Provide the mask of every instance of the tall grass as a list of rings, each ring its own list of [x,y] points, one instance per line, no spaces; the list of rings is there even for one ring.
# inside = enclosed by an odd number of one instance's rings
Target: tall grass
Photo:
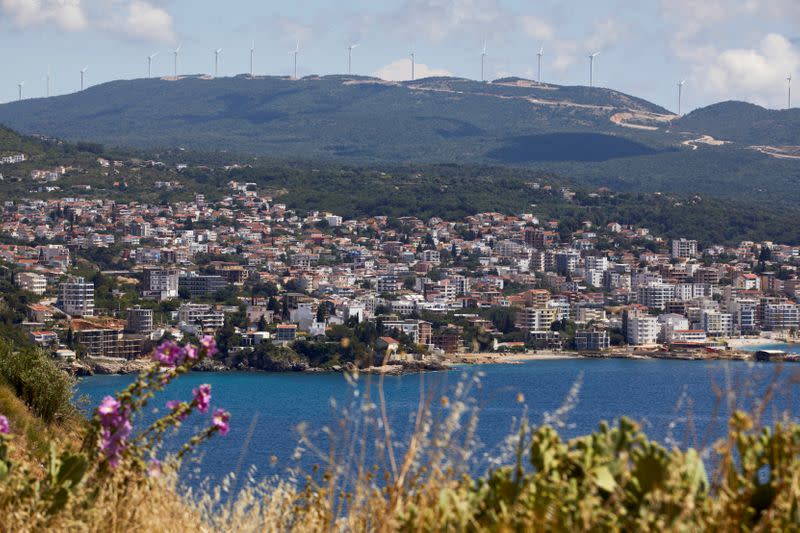
[[[774,397],[793,392],[800,378],[776,370],[764,389],[728,382],[717,389],[719,410],[712,415],[712,423],[724,420],[725,430],[703,432],[694,427],[690,398],[683,397],[681,424],[695,445],[679,444],[672,428],[664,445],[649,439],[637,423],[623,417],[612,425],[603,423],[592,433],[566,440],[557,433],[577,403],[582,382],[576,382],[561,407],[535,421],[529,418],[522,395],[518,397],[520,415],[503,443],[487,450],[477,437],[477,425],[482,413],[480,375],[464,378],[450,392],[427,388],[422,374],[417,408],[408,414],[409,430],[397,430],[388,414],[383,377],[347,375],[352,393],[346,405],[333,405],[339,414],[335,424],[316,433],[301,423],[296,456],[312,455],[319,466],[309,472],[293,471],[284,477],[258,480],[253,472],[240,475],[239,466],[221,484],[190,490],[180,485],[174,466],[147,472],[125,460],[113,471],[88,476],[75,489],[75,496],[56,514],[45,503],[24,494],[26,476],[0,476],[0,530],[153,531],[644,531],[800,531],[800,426],[790,412],[778,412]],[[749,399],[750,412],[737,411],[737,396]]]

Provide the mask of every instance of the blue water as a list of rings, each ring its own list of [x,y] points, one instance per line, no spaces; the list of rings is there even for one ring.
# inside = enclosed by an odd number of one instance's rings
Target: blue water
[[[769,343],[760,345],[748,346],[741,348],[746,351],[753,352],[761,350],[773,350],[782,351],[786,353],[800,354],[800,343],[794,343],[790,344],[786,343]]]
[[[662,441],[672,438],[679,444],[701,446],[708,441],[704,434],[721,435],[725,421],[714,416],[717,406],[723,418],[728,410],[720,403],[714,389],[738,391],[737,405],[749,410],[780,366],[767,363],[642,360],[600,360],[584,359],[538,361],[517,365],[481,365],[443,372],[386,377],[384,383],[387,411],[398,440],[403,441],[413,429],[411,421],[420,401],[420,386],[438,403],[443,394],[452,398],[459,383],[473,383],[470,396],[481,413],[477,430],[483,452],[491,452],[509,433],[516,418],[527,408],[531,422],[541,422],[546,411],[552,413],[563,404],[575,382],[581,380],[577,406],[565,416],[566,425],[559,430],[567,438],[594,430],[600,421],[626,415],[642,423],[648,434]],[[230,433],[204,444],[200,459],[185,476],[216,479],[236,469],[243,471],[255,464],[260,475],[284,474],[289,467],[307,472],[322,460],[307,451],[299,459],[293,456],[298,444],[297,424],[306,423],[313,441],[325,450],[327,443],[323,427],[335,427],[343,409],[357,407],[370,390],[374,399],[378,378],[362,376],[356,386],[349,384],[341,374],[280,374],[236,373],[193,373],[180,378],[154,399],[149,408],[161,408],[168,399],[191,399],[191,389],[204,382],[212,385],[212,407],[227,407],[232,413]],[[105,395],[121,390],[134,378],[129,376],[98,376],[81,379],[78,393],[89,397],[93,406]],[[790,409],[800,398],[796,385],[788,383],[789,375],[798,368],[788,364],[779,375],[774,408],[766,411],[770,415]],[[201,428],[209,422],[209,415],[192,415],[176,439],[186,439],[189,430]],[[157,414],[149,410],[145,417],[152,420]],[[518,393],[524,394],[524,404],[518,402]],[[691,431],[688,418],[697,430]]]

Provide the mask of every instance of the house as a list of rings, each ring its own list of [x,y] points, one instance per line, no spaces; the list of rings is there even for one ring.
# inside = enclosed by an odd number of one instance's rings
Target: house
[[[274,343],[279,344],[283,344],[292,342],[296,340],[297,330],[297,325],[293,324],[278,324],[273,341]]]
[[[377,339],[376,343],[376,347],[379,353],[385,354],[388,359],[392,359],[394,355],[398,352],[400,345],[399,341],[391,337],[386,336],[382,336]]]
[[[31,341],[42,346],[49,346],[58,343],[58,336],[55,332],[51,331],[41,330],[29,332],[29,337]]]

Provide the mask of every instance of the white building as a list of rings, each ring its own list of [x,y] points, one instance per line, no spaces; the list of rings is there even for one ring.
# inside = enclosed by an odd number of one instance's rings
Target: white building
[[[690,240],[682,238],[672,241],[672,257],[677,259],[684,258],[691,258],[697,255],[698,244],[696,240]]]
[[[640,286],[637,290],[637,295],[639,303],[653,309],[663,310],[667,302],[671,301],[674,297],[675,293],[675,289],[674,285],[662,283],[651,283],[645,286]]]
[[[94,315],[94,284],[91,282],[87,282],[81,277],[77,277],[64,282],[59,285],[59,292],[56,306],[68,315],[82,317]]]
[[[660,327],[660,339],[665,342],[673,342],[674,332],[683,330],[684,331],[689,329],[689,320],[682,315],[672,313],[659,315],[658,320]]]
[[[221,308],[215,306],[202,304],[188,303],[180,306],[178,310],[178,320],[180,324],[195,328],[200,331],[207,329],[220,329],[224,324],[224,313]]]
[[[702,328],[708,336],[716,337],[721,336],[731,336],[733,333],[733,315],[729,313],[724,313],[716,310],[706,309],[702,311],[701,320]]]
[[[757,308],[758,304],[755,300],[739,299],[732,304],[732,313],[734,317],[734,324],[737,331],[744,334],[751,333],[757,330]]]
[[[800,325],[800,310],[796,304],[786,303],[768,304],[764,306],[764,323],[763,325],[765,330],[780,330],[797,329]]]
[[[46,290],[47,286],[46,278],[40,274],[32,272],[18,272],[15,277],[15,281],[18,287],[23,290],[39,295],[43,295]]]
[[[627,342],[632,345],[641,346],[651,346],[657,344],[660,327],[657,317],[648,315],[633,316],[628,319],[627,330]]]

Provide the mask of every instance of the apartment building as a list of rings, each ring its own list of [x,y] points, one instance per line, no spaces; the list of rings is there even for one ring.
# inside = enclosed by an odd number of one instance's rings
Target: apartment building
[[[76,277],[60,284],[56,306],[66,314],[71,316],[82,317],[89,317],[94,315],[94,284],[81,277]]]
[[[47,287],[47,280],[43,275],[32,272],[18,272],[15,276],[15,283],[20,289],[39,295],[45,294]]]

